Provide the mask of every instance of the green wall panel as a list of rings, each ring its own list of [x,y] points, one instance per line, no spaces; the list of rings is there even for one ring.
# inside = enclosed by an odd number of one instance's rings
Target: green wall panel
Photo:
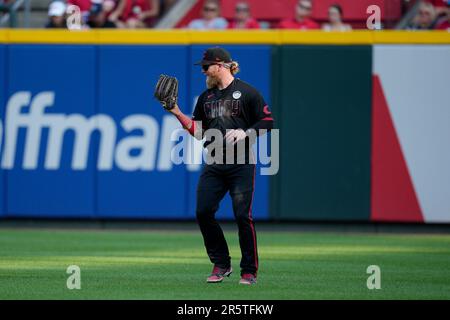
[[[372,51],[370,46],[281,46],[274,50],[273,93],[275,114],[281,137],[281,155],[279,176],[272,178],[272,193],[271,214],[274,219],[341,220],[369,221],[370,211],[370,152],[371,112],[371,85]]]

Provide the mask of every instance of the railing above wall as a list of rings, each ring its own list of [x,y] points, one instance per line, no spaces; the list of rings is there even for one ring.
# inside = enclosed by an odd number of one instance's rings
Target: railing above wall
[[[10,3],[6,4],[0,4],[0,11],[5,13],[0,19],[0,27],[8,25],[9,27],[13,28],[17,27],[17,13],[22,6],[24,6],[24,23],[23,27],[29,28],[30,24],[31,4],[31,0],[14,0]]]
[[[204,44],[208,43],[223,44],[270,44],[274,45],[291,44],[327,44],[338,45],[359,44],[363,45],[378,44],[450,44],[450,32],[444,31],[362,31],[338,32],[279,30],[264,30],[256,31],[252,30],[236,31],[199,31],[177,30],[98,30],[80,31],[36,29],[32,30],[8,29],[1,29],[0,34],[0,43],[35,43],[44,44],[49,43],[72,44],[181,44]]]

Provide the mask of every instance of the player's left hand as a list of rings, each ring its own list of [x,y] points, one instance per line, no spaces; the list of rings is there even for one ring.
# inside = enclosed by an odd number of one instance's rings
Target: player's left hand
[[[232,130],[227,130],[227,132],[224,138],[227,144],[236,144],[237,142],[242,140],[246,138],[246,132],[241,129],[234,129]]]
[[[160,75],[159,79],[156,85],[154,92],[154,96],[162,105],[167,111],[169,111],[174,108],[177,104],[178,94],[178,82],[177,78],[165,75]]]

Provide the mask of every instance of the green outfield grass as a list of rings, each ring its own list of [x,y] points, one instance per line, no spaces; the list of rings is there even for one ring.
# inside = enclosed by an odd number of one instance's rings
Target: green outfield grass
[[[235,230],[227,231],[226,236],[229,243],[235,273],[220,284],[208,284],[204,281],[211,270],[199,231],[112,231],[90,230],[83,231],[47,230],[0,230],[0,299],[234,299],[450,299],[450,235],[406,235],[285,232],[259,232],[260,269],[257,286],[248,287],[238,285],[240,253]],[[66,286],[67,277],[66,270],[69,265],[78,265],[81,269],[81,290],[69,290]],[[381,290],[369,290],[366,285],[367,275],[366,270],[369,265],[378,265],[381,269]]]

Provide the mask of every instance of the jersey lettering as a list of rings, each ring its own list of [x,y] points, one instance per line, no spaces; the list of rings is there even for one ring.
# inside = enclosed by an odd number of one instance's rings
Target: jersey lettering
[[[203,106],[204,110],[204,113],[208,119],[213,119],[219,117],[227,116],[231,116],[235,117],[241,114],[241,100],[233,100],[227,99],[223,100],[221,99],[219,100],[205,102]]]

